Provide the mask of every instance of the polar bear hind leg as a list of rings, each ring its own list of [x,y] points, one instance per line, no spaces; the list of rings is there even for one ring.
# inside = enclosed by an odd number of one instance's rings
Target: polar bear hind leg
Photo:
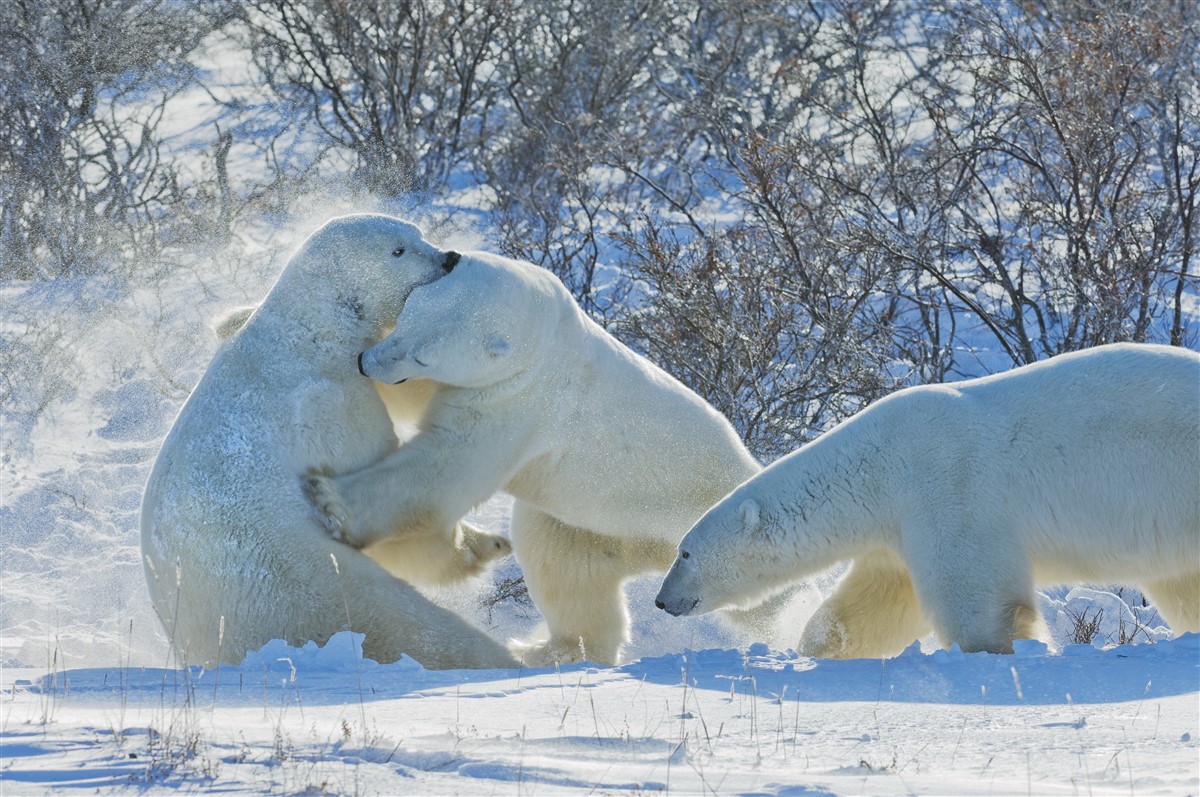
[[[1146,594],[1175,634],[1200,632],[1200,571],[1157,581],[1144,586]]]
[[[414,587],[388,574],[378,565],[357,551],[348,550],[339,557],[339,593],[348,597],[342,613],[348,613],[350,627],[365,632],[363,655],[378,661],[391,661],[406,653],[429,669],[458,668],[511,668],[518,664],[504,646],[451,611],[435,604],[420,594]]]
[[[332,542],[316,528],[297,531],[297,536],[269,536],[263,543],[256,567],[235,567],[222,552],[183,546],[174,550],[181,564],[173,569],[158,561],[152,568],[151,590],[157,610],[183,663],[191,665],[239,664],[247,651],[255,650],[277,637],[298,646],[312,639],[322,645],[335,633],[346,628],[364,634],[363,655],[379,662],[392,662],[407,654],[429,668],[500,668],[518,665],[504,646],[451,611],[432,603],[412,586],[392,576],[359,551]]]
[[[492,562],[511,553],[513,548],[506,538],[489,533],[461,521],[455,530],[454,539],[449,542],[440,534],[401,535],[389,538],[367,549],[365,553],[396,577],[415,584],[437,586],[450,584],[483,574]]]
[[[665,570],[674,556],[674,549],[663,544],[642,545],[568,526],[521,501],[514,502],[511,534],[514,552],[522,568],[530,597],[545,617],[551,637],[542,642],[516,644],[513,649],[527,666],[545,666],[586,660],[601,664],[615,664],[629,633],[630,621],[621,584],[632,575],[656,568]]]
[[[550,666],[556,663],[572,663],[587,660],[602,664],[615,664],[621,645],[626,641],[630,624],[621,586],[626,574],[615,540],[601,537],[566,525],[518,500],[514,505],[512,521],[512,542],[531,598],[546,620],[551,638],[542,642],[516,644],[514,651],[526,666]]]
[[[861,658],[894,655],[929,632],[931,626],[924,617],[908,571],[903,561],[890,550],[880,549],[857,558],[846,576],[839,582],[834,591],[820,606],[806,625],[799,644],[801,655],[824,658]]]

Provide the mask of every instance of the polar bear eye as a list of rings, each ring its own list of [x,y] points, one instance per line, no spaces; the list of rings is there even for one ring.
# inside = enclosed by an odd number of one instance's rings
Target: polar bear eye
[[[403,246],[397,248],[391,253],[395,257],[400,257],[404,255],[406,250]]]
[[[685,551],[683,551],[679,556],[683,559],[688,559],[690,556],[689,552]]]

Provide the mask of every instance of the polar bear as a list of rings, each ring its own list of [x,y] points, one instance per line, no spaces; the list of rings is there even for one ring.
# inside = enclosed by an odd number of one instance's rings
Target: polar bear
[[[1175,632],[1200,631],[1200,354],[1167,346],[1115,344],[1064,355],[998,375],[951,384],[909,388],[885,398],[748,480],[706,513],[681,541],[678,553],[655,603],[675,616],[707,612],[850,558],[853,566],[805,627],[799,646],[802,654],[823,657],[873,657],[891,655],[933,629],[943,644],[958,643],[964,651],[1012,652],[1012,639],[1044,636],[1034,585],[1086,581],[1140,583]]]
[[[395,331],[359,357],[362,373],[388,383],[431,379],[440,383],[414,437],[377,465],[333,478],[317,474],[307,484],[311,499],[325,512],[335,535],[355,546],[374,546],[400,529],[449,530],[457,519],[501,488],[515,497],[510,536],[531,596],[548,623],[550,639],[517,648],[524,663],[535,666],[586,659],[599,663],[615,663],[630,626],[621,584],[636,573],[665,571],[685,530],[713,503],[760,468],[728,421],[688,388],[624,346],[587,317],[555,275],[531,264],[482,253],[467,253],[449,276],[414,291],[398,318]]]
[[[506,648],[453,613],[435,605],[393,574],[416,580],[443,581],[478,573],[489,560],[509,551],[508,541],[461,525],[434,542],[415,534],[366,553],[334,542],[301,491],[300,477],[314,468],[338,471],[360,468],[394,451],[397,444],[386,410],[374,388],[353,367],[354,354],[384,333],[413,287],[442,277],[458,257],[433,247],[413,225],[384,216],[360,215],[337,218],[320,227],[293,255],[263,303],[250,315],[235,313],[218,326],[232,337],[225,341],[178,416],[157,457],[143,497],[141,520],[142,550],[152,602],[182,660],[188,664],[234,663],[277,636],[297,645],[311,639],[321,643],[345,626],[365,634],[363,654],[380,661],[396,660],[405,652],[428,667],[509,667],[517,663]]]

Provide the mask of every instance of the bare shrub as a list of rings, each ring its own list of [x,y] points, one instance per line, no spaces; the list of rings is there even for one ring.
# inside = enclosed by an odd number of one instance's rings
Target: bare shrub
[[[2,304],[4,321],[0,329],[0,401],[6,421],[5,446],[11,449],[17,441],[27,441],[30,427],[53,402],[70,395],[75,387],[74,375],[79,366],[75,343],[76,332],[60,316],[38,312],[25,312],[18,303],[6,296]]]
[[[436,190],[475,153],[490,129],[490,112],[500,89],[489,77],[489,64],[498,56],[500,26],[507,13],[507,4],[488,0],[438,0],[434,2],[334,2],[330,0],[254,0],[242,18],[250,32],[253,57],[273,89],[300,109],[307,109],[329,142],[352,156],[358,177],[372,190],[387,194]]]
[[[681,240],[647,218],[639,234],[621,237],[629,252],[628,268],[654,288],[645,300],[625,308],[611,328],[727,415],[756,456],[772,459],[792,450],[818,430],[825,428],[891,389],[895,384],[886,374],[887,322],[879,318],[870,299],[871,279],[850,286],[855,275],[841,274],[836,287],[814,285],[806,264],[799,268],[764,231],[749,226]]]
[[[191,79],[193,69],[186,58],[214,22],[187,5],[147,0],[50,0],[39,2],[20,1],[0,5],[0,91],[5,95],[0,120],[0,277],[21,279],[97,272],[114,253],[132,260],[144,258],[187,194],[169,160],[163,157],[158,129],[169,101]]]
[[[769,71],[753,72],[762,50],[741,53],[738,70],[704,70],[713,79],[686,102],[691,118],[721,120],[709,128],[678,126],[708,158],[687,164],[671,159],[677,147],[662,147],[665,163],[704,174],[708,185],[721,187],[725,213],[738,221],[704,224],[699,197],[644,195],[640,218],[613,237],[622,244],[614,256],[631,278],[645,281],[640,303],[621,307],[615,327],[729,415],[758,453],[769,456],[792,446],[896,386],[1003,369],[1067,351],[1119,340],[1181,342],[1192,339],[1183,305],[1197,293],[1191,270],[1197,201],[1196,26],[1177,6],[1155,3],[1086,5],[1066,0],[1048,7],[898,4],[830,9],[810,20],[794,8],[762,15],[775,33]],[[712,51],[671,53],[687,65],[702,64]],[[742,88],[770,86],[772,102]]]
[[[1118,340],[1181,340],[1185,337],[1178,295],[1187,276],[1194,247],[1198,128],[1186,128],[1183,119],[1195,120],[1197,23],[1178,5],[1153,2],[1088,4],[1064,0],[1042,6],[964,7],[956,16],[954,67],[966,89],[940,92],[929,107],[941,155],[957,173],[946,238],[959,266],[953,273],[970,292],[984,297],[996,338],[1017,364],[1057,353]]]
[[[1080,612],[1066,611],[1072,622],[1071,639],[1074,644],[1092,644],[1099,634],[1104,613],[1102,608],[1095,607],[1093,614],[1089,617],[1088,608],[1084,607]]]
[[[496,610],[506,603],[511,603],[524,615],[534,606],[523,576],[507,574],[495,573],[491,590],[479,598],[479,606],[487,611],[487,619],[489,623],[493,623],[493,616]]]

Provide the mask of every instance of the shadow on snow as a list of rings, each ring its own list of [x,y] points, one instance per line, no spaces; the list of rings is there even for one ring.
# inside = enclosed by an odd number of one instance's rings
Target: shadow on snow
[[[820,660],[801,657],[792,652],[771,652],[763,645],[752,645],[747,652],[732,650],[687,651],[678,655],[638,660],[620,668],[631,676],[654,683],[682,683],[684,678],[694,688],[786,699],[810,702],[895,702],[997,705],[1039,705],[1123,702],[1185,694],[1200,691],[1200,634],[1186,634],[1172,641],[1099,650],[1087,645],[1070,645],[1059,655],[1051,655],[1041,642],[1017,641],[1014,654],[963,653],[956,648],[923,654],[915,644],[893,659]]]
[[[915,645],[893,659],[821,660],[753,645],[746,651],[714,649],[645,658],[613,668],[582,664],[555,668],[508,670],[428,670],[409,658],[384,666],[361,656],[361,635],[342,632],[322,648],[312,643],[296,649],[278,640],[249,655],[241,665],[209,670],[198,668],[102,668],[61,671],[30,682],[17,682],[16,688],[83,699],[130,698],[168,695],[197,705],[287,702],[292,696],[312,705],[409,698],[454,692],[463,698],[499,697],[521,691],[605,680],[632,679],[658,685],[679,685],[734,694],[810,702],[896,702],[983,705],[1039,705],[1104,703],[1145,700],[1200,691],[1200,635],[1188,634],[1171,641],[1101,650],[1081,645],[1068,646],[1060,655],[1051,655],[1040,642],[1018,642],[1014,655],[965,654],[955,649],[923,655]]]

